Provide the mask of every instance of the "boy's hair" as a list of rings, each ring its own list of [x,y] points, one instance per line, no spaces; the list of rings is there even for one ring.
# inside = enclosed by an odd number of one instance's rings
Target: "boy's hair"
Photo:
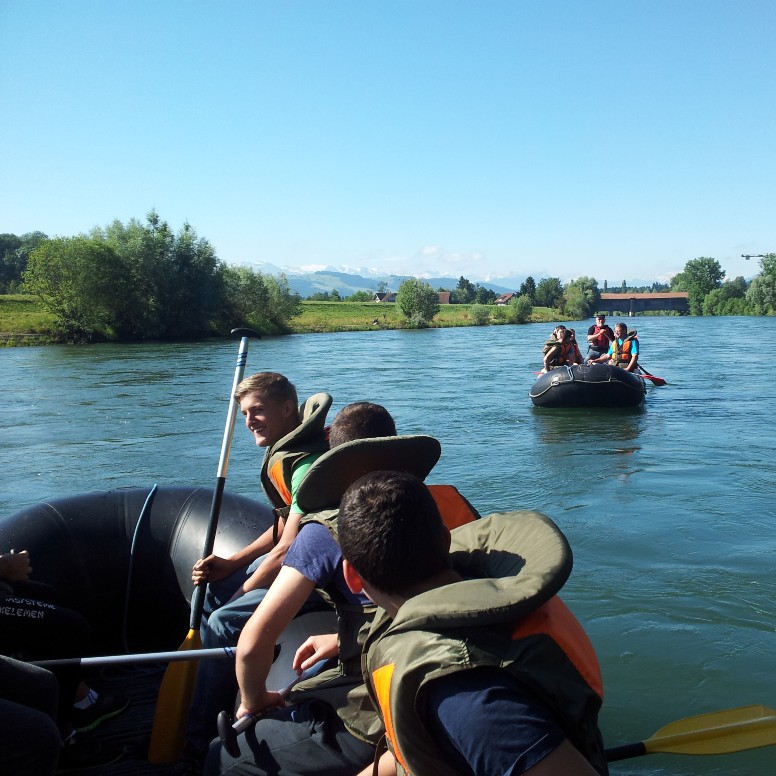
[[[396,436],[395,422],[389,412],[383,406],[363,401],[349,404],[338,413],[331,425],[329,436],[329,444],[331,448],[356,439]]]
[[[260,372],[244,379],[238,385],[233,395],[238,404],[247,394],[258,393],[262,394],[263,398],[279,402],[292,401],[298,408],[298,397],[294,385],[282,374],[271,372]]]
[[[343,555],[366,581],[384,593],[399,593],[424,580],[450,568],[447,534],[434,498],[421,480],[405,472],[380,471],[364,475],[347,489],[341,502],[337,525],[338,539]]]

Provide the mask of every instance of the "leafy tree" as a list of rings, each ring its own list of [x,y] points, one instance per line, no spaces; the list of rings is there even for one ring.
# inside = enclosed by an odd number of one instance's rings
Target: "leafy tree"
[[[538,283],[534,297],[534,302],[536,306],[552,308],[556,306],[557,302],[563,297],[563,287],[559,278],[555,277],[551,277],[542,280]]]
[[[467,304],[473,302],[476,296],[476,287],[469,280],[462,276],[459,279],[456,289],[452,293],[452,298],[456,303]]]
[[[485,305],[494,303],[497,296],[496,292],[492,290],[477,284],[476,289],[475,301],[476,303]]]
[[[186,222],[176,236],[153,209],[147,216],[145,225],[133,218],[126,226],[117,220],[104,229],[96,228],[90,234],[95,239],[103,240],[122,257],[133,291],[127,310],[126,327],[133,338],[190,338],[209,335],[214,322],[222,312],[222,295],[224,291],[223,267],[210,243],[198,237],[194,229]]]
[[[124,267],[120,258],[112,248],[101,241],[82,237],[53,239],[45,241],[30,254],[24,277],[24,290],[39,297],[44,306],[55,316],[57,329],[67,341],[88,341],[97,338],[115,338],[123,333],[116,330],[116,322],[123,319],[123,306],[129,291]]]
[[[22,282],[23,274],[27,266],[29,254],[44,241],[48,238],[44,233],[37,231],[18,236],[13,234],[0,234],[0,293],[13,293],[17,291]]]
[[[713,289],[706,296],[703,303],[703,315],[727,315],[744,314],[748,307],[746,300],[746,293],[747,285],[744,277],[740,276],[735,279],[722,284],[719,288]]]
[[[350,302],[368,302],[372,300],[373,296],[372,294],[366,291],[359,290],[347,297],[345,301]]]
[[[597,309],[600,298],[600,294],[596,279],[584,276],[571,282],[564,291],[563,298],[563,312],[571,318],[582,319],[589,317]]]
[[[402,282],[397,293],[397,304],[402,313],[412,327],[419,328],[426,328],[433,318],[439,311],[438,293],[427,283],[415,278],[411,278]]]
[[[280,332],[286,330],[291,319],[301,311],[301,300],[298,295],[292,293],[285,277],[276,278],[242,266],[229,266],[224,269],[225,290],[222,309],[219,319],[219,330],[226,332],[239,325],[244,325],[260,331],[271,332]]]
[[[530,318],[532,310],[532,303],[530,298],[526,293],[512,298],[508,306],[507,320],[512,323],[522,324],[528,322]]]
[[[623,294],[628,292],[628,288],[625,280],[622,281],[621,289],[620,293],[624,293]]]
[[[308,301],[330,301],[331,299],[330,295],[328,291],[322,292],[316,292],[307,297]]]
[[[337,289],[333,289],[331,293],[331,301],[338,302],[342,301],[342,300],[339,293]]]
[[[536,285],[534,279],[529,275],[521,285],[519,291],[519,295],[523,295],[528,296],[532,303],[535,297],[536,289]]]
[[[683,270],[672,278],[671,290],[678,291],[687,291],[691,315],[703,315],[703,305],[706,295],[715,288],[719,288],[725,276],[725,272],[717,260],[707,257],[700,257],[687,262]]]
[[[771,315],[776,313],[776,275],[767,274],[763,273],[753,278],[747,290],[746,299],[753,313],[758,314]]]

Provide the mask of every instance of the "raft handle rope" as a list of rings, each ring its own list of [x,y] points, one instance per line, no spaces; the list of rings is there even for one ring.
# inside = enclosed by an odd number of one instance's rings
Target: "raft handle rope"
[[[124,650],[128,655],[130,651],[128,643],[128,627],[129,605],[135,556],[136,545],[141,525],[149,511],[154,497],[158,489],[158,485],[155,483],[147,495],[139,516],[134,531],[130,551],[124,607],[122,630],[122,641]]]

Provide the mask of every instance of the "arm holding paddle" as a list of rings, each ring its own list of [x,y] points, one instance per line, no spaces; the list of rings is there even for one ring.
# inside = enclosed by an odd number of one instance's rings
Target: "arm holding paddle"
[[[270,707],[281,706],[285,703],[279,693],[267,691],[266,680],[274,658],[274,647],[283,631],[290,623],[313,591],[315,584],[293,568],[284,566],[268,591],[264,599],[244,627],[237,645],[236,670],[240,690],[241,704],[236,714],[237,718],[250,714],[257,714]]]

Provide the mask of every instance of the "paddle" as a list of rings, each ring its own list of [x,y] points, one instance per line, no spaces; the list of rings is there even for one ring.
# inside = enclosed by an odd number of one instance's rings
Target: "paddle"
[[[163,678],[158,697],[147,759],[154,764],[172,762],[178,757],[182,749],[186,722],[193,692],[198,665],[197,661],[176,661],[169,665]],[[249,337],[261,337],[251,329],[239,328],[232,331],[232,335],[241,337],[218,466],[216,482],[202,555],[206,557],[212,553],[223,494],[237,409],[234,393],[243,376],[247,358]],[[191,603],[190,629],[178,651],[198,649],[202,646],[199,630],[204,601],[205,585],[198,585],[194,591]]]
[[[655,376],[647,372],[640,364],[636,364],[643,377],[650,380],[654,385],[659,386],[663,386],[667,385],[666,380],[660,377]]]
[[[220,739],[227,753],[236,758],[241,754],[237,740],[237,736],[268,713],[278,709],[274,707],[270,707],[259,714],[248,714],[233,722],[232,717],[227,711],[220,711],[217,720],[217,728]],[[290,692],[298,683],[318,674],[323,668],[330,664],[329,659],[321,659],[297,676],[288,684],[277,692],[282,698],[286,698]]]
[[[776,744],[776,711],[761,705],[753,705],[744,707],[698,715],[673,722],[657,731],[652,737],[642,742],[627,744],[606,750],[606,759],[610,762],[657,752],[696,755],[706,755],[732,753]]]
[[[235,658],[235,649],[231,647],[219,647],[205,649],[192,649],[173,651],[164,651],[144,653],[135,653],[119,655],[79,657],[39,660],[30,662],[35,665],[47,668],[54,666],[71,665],[79,665],[83,667],[94,667],[98,666],[155,662],[171,662],[204,659]]]

